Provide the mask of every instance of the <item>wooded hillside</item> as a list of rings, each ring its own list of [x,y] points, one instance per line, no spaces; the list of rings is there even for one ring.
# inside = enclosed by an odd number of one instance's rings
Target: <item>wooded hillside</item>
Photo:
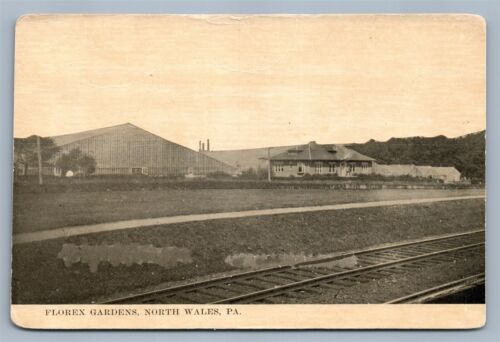
[[[392,138],[384,142],[371,140],[363,144],[352,144],[347,146],[352,149],[376,159],[379,163],[396,164],[407,164],[441,166],[453,166],[465,176],[475,182],[484,182],[485,176],[485,131],[482,131],[455,138],[448,138],[444,136],[426,137]]]

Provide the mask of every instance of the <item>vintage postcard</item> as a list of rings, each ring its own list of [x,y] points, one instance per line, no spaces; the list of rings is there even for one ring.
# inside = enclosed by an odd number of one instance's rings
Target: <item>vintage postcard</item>
[[[192,329],[477,328],[485,325],[485,228],[486,24],[480,16],[463,14],[399,15],[32,15],[20,17],[16,26],[14,123],[12,273],[12,322],[21,327],[43,329]]]

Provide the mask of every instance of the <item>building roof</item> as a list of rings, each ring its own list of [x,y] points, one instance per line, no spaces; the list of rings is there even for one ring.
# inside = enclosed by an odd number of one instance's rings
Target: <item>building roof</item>
[[[115,133],[124,134],[132,132],[139,132],[148,134],[156,137],[165,143],[177,146],[187,151],[195,153],[200,153],[189,148],[166,139],[143,129],[130,123],[127,123],[118,125],[75,133],[56,136],[50,137],[54,142],[57,146],[62,146],[85,140],[94,137],[102,135],[111,133]],[[211,160],[215,161],[233,169],[235,169],[233,166],[222,161],[216,159],[210,156],[204,156]]]
[[[232,150],[206,151],[201,152],[204,154],[228,164],[232,165],[242,170],[253,168],[266,167],[268,151],[267,147],[263,148],[248,149]],[[295,146],[277,146],[271,148],[271,155],[282,153]]]
[[[375,163],[373,169],[375,173],[380,174],[387,176],[400,176],[404,175],[417,176],[417,167],[413,164],[392,164],[388,165]]]
[[[451,177],[460,177],[460,172],[454,167],[443,167],[423,166],[417,166],[417,175],[423,177],[429,177],[427,176],[436,177],[442,176]]]
[[[190,150],[195,152],[197,152],[184,146],[171,141],[164,138],[148,131],[142,128],[130,123],[125,123],[123,124],[90,130],[74,133],[50,137],[54,142],[58,146],[62,146],[94,137],[110,133],[118,133],[122,134],[130,132],[137,132],[146,133],[152,135],[165,142],[171,144],[179,146]]]
[[[74,133],[55,136],[50,137],[56,145],[61,146],[69,144],[78,141],[101,135],[119,130],[126,130],[132,128],[140,128],[134,125],[129,123],[117,125],[114,126],[96,129],[90,130]]]
[[[312,141],[305,145],[299,145],[284,152],[271,157],[271,160],[278,161],[292,160],[303,161],[309,160],[312,161],[374,161],[375,159],[361,154],[342,145],[334,145],[332,144],[322,145]]]
[[[454,167],[421,166],[410,164],[386,164],[388,165],[374,163],[374,173],[379,174],[386,176],[400,176],[407,175],[417,177],[421,177],[428,178],[426,177],[440,178],[459,179],[461,175],[459,171]]]

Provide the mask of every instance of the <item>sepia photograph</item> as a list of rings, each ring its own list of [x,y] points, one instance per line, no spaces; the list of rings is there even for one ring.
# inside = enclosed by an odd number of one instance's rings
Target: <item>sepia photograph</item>
[[[467,14],[399,15],[125,15],[31,14],[17,19],[15,50],[12,269],[12,318],[17,325],[32,328],[329,328],[341,327],[474,328],[485,324],[485,164],[486,106],[486,24],[481,17]]]

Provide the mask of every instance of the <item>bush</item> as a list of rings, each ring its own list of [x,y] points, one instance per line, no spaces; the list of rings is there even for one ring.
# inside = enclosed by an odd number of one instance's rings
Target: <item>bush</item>
[[[311,174],[307,173],[302,177],[296,179],[311,180],[339,180],[343,179],[344,180],[348,180],[348,178],[342,178],[335,174]]]
[[[221,171],[217,171],[215,172],[214,172],[207,174],[207,178],[216,179],[229,179],[233,177],[229,174],[225,172]]]
[[[81,175],[85,176],[90,175],[94,173],[96,168],[96,163],[94,158],[80,151],[80,149],[76,148],[67,153],[62,154],[56,162],[55,166],[61,170],[61,174],[63,177],[68,173],[66,172],[72,171],[76,175]]]
[[[249,169],[244,171],[243,171],[239,178],[244,179],[260,180],[264,180],[268,178],[268,173],[267,169],[259,168],[256,170],[252,168]]]
[[[440,184],[444,182],[439,179],[428,178],[420,177],[416,177],[408,175],[394,176],[387,176],[376,174],[360,174],[355,177],[360,180],[373,181],[396,181],[414,183],[433,183]]]

